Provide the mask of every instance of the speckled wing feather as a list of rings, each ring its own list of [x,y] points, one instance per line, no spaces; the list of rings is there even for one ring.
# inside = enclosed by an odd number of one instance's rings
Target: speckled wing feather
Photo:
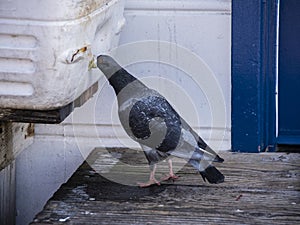
[[[165,98],[155,95],[157,96],[150,96],[141,99],[134,104],[130,111],[129,116],[129,125],[133,135],[138,139],[144,140],[148,138],[153,135],[157,135],[157,137],[162,137],[163,139],[161,143],[157,143],[153,142],[155,144],[160,144],[155,146],[148,146],[158,150],[162,152],[167,152],[172,149],[176,148],[180,139],[181,131],[181,121],[180,117],[177,113],[167,101]]]

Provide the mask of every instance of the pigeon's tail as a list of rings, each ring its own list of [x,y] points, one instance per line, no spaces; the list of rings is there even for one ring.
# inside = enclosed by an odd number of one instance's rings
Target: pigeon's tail
[[[220,155],[216,155],[215,159],[212,161],[220,163],[224,162],[224,159],[219,156]]]
[[[206,181],[206,180],[210,183],[216,184],[224,182],[225,177],[224,176],[221,172],[214,167],[215,166],[209,165],[204,171],[200,171],[200,175],[201,175],[204,181]]]

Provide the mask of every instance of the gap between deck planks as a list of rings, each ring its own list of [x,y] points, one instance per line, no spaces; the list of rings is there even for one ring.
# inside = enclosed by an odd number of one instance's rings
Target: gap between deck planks
[[[200,175],[191,167],[184,164],[182,160],[174,159],[175,168],[180,178],[176,181],[163,182],[161,186],[153,186],[149,188],[140,188],[136,186],[136,181],[144,181],[148,179],[149,172],[144,154],[140,151],[129,149],[99,149],[94,150],[83,165],[77,170],[67,183],[63,185],[48,202],[42,211],[37,215],[32,224],[111,224],[188,224],[300,224],[300,154],[272,153],[248,154],[221,152],[220,154],[226,161],[222,164],[216,164],[225,176],[225,183],[214,185],[204,183]],[[167,163],[162,163],[159,167],[158,176],[167,171]]]

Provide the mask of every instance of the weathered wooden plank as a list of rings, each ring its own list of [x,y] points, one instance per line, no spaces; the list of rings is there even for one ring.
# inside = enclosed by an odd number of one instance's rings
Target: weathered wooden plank
[[[225,160],[224,164],[217,166],[226,176],[225,182],[218,185],[204,183],[198,173],[188,165],[183,165],[183,161],[174,159],[175,168],[180,169],[177,173],[181,178],[174,182],[163,182],[161,186],[155,186],[148,188],[140,188],[136,186],[136,181],[148,180],[148,171],[143,153],[139,151],[124,149],[96,149],[89,157],[87,161],[77,171],[60,189],[47,204],[42,212],[38,214],[32,224],[60,224],[64,221],[73,224],[192,224],[298,224],[300,220],[300,154],[275,153],[255,154],[243,154],[221,153]],[[158,176],[167,171],[167,162],[160,165]],[[114,181],[128,182],[133,185],[124,185]],[[95,172],[97,169],[100,173]]]
[[[2,225],[15,224],[15,219],[16,213],[15,209],[16,205],[15,196],[15,183],[15,160],[19,153],[33,142],[34,124],[18,123],[4,122],[0,122],[0,224]]]
[[[11,163],[2,170],[0,172],[0,224],[2,225],[6,225],[15,224],[16,209],[15,198],[15,163],[14,161]]]
[[[4,122],[0,122],[0,171],[7,166],[14,160],[15,160],[19,153],[33,142],[34,128],[34,124],[30,123],[18,123]]]

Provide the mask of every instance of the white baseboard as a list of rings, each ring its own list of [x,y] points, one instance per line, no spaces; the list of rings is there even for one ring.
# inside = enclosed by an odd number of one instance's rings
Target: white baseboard
[[[231,13],[231,0],[191,0],[187,1],[161,0],[127,0],[125,5],[125,9],[126,11],[135,10],[143,10],[150,11],[154,10],[167,11],[189,11],[189,12],[193,11],[197,11],[212,12],[210,11],[219,12]]]
[[[140,146],[134,141],[129,138],[123,129],[120,125],[96,124],[97,125],[89,124],[65,124],[61,125],[36,125],[36,138],[57,138],[62,137],[71,141],[76,141],[80,145],[82,144],[97,147],[119,147],[140,148]],[[206,127],[200,128],[194,128],[199,135],[211,146],[215,148],[215,150],[230,150],[231,144],[230,129],[226,128],[217,128],[213,129]],[[216,138],[212,138],[213,135]]]

